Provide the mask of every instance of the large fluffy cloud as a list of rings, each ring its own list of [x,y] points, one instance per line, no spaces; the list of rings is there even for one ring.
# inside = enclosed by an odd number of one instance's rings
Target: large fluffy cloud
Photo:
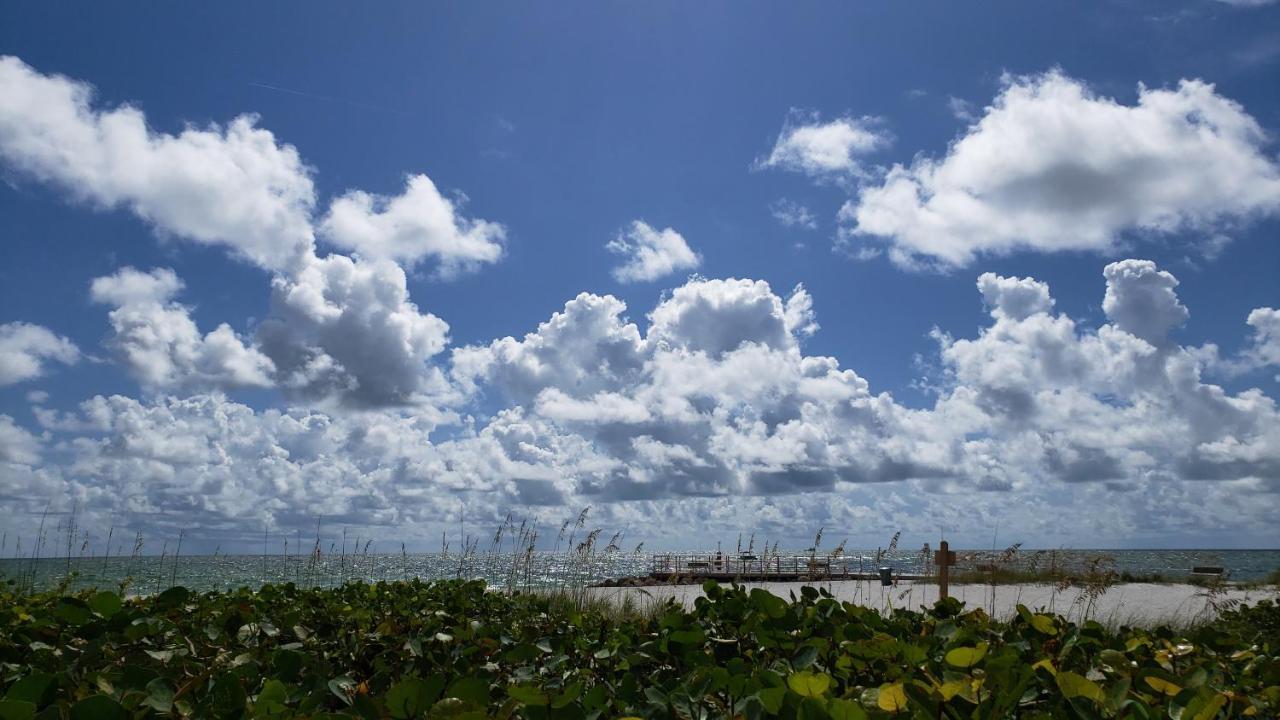
[[[0,161],[22,174],[56,186],[96,206],[128,208],[162,234],[222,246],[272,273],[271,305],[252,342],[240,338],[226,323],[202,336],[185,307],[174,300],[183,285],[168,269],[144,273],[128,268],[94,282],[93,300],[110,305],[111,345],[129,372],[148,390],[174,393],[279,385],[293,400],[332,401],[364,407],[420,404],[443,393],[440,370],[427,362],[446,346],[447,324],[410,301],[404,267],[431,260],[439,277],[501,259],[506,230],[501,224],[462,216],[459,199],[446,199],[426,175],[412,175],[401,196],[385,197],[353,190],[335,199],[317,226],[325,241],[354,255],[318,255],[313,230],[316,199],[310,171],[292,146],[281,144],[251,116],[241,116],[225,126],[189,127],[177,135],[155,132],[139,108],[96,106],[89,85],[56,75],[43,75],[14,57],[0,57]],[[35,326],[13,325],[0,348],[0,384],[38,375],[41,359],[73,362],[75,347]],[[646,249],[638,254],[642,275],[666,263],[669,269],[687,266],[688,259],[661,242],[657,257]]]
[[[1011,77],[980,120],[954,141],[942,159],[918,158],[909,165],[895,165],[881,181],[866,185],[840,212],[846,243],[888,243],[891,258],[903,265],[965,266],[982,254],[1002,254],[1021,249],[1050,252],[1068,250],[1115,251],[1129,234],[1212,228],[1275,212],[1280,206],[1280,167],[1265,149],[1267,138],[1257,122],[1238,104],[1218,94],[1212,84],[1186,79],[1173,89],[1139,87],[1136,105],[1096,95],[1081,82],[1056,71],[1029,77]]]
[[[183,288],[183,283],[171,269],[158,268],[146,273],[127,266],[112,275],[96,278],[90,288],[91,300],[114,307],[107,315],[114,332],[109,342],[130,374],[147,389],[174,392],[271,386],[274,368],[270,360],[255,348],[248,346],[225,322],[203,336],[190,316],[190,308],[176,302],[175,298]]]
[[[279,144],[271,132],[257,127],[254,116],[240,116],[226,126],[188,127],[176,135],[152,131],[140,109],[126,105],[113,108],[95,108],[90,86],[61,76],[41,74],[13,56],[0,59],[0,160],[26,174],[59,187],[89,203],[106,208],[126,207],[162,232],[202,243],[223,245],[255,263],[274,269],[286,267],[310,247],[312,240],[310,216],[315,199],[310,173],[292,146]]]
[[[928,537],[942,523],[955,532],[987,532],[998,517],[1002,533],[1041,539],[1211,533],[1264,537],[1280,487],[1280,417],[1273,399],[1256,389],[1232,393],[1201,379],[1203,352],[1177,343],[1178,326],[1187,318],[1172,275],[1147,261],[1125,260],[1104,268],[1106,323],[1089,329],[1058,310],[1047,286],[1034,279],[983,274],[976,283],[991,320],[975,334],[957,338],[938,332],[936,399],[929,407],[909,408],[833,358],[805,354],[802,339],[816,328],[812,299],[802,287],[782,298],[764,281],[692,279],[650,310],[644,328],[626,319],[626,306],[614,297],[581,294],[528,335],[453,350],[449,381],[437,374],[429,387],[405,382],[414,375],[394,363],[365,366],[365,375],[388,378],[382,387],[353,384],[344,371],[390,354],[356,349],[377,339],[333,340],[367,325],[442,366],[443,328],[405,305],[401,294],[358,305],[382,308],[373,318],[345,318],[349,295],[388,286],[366,276],[395,266],[363,266],[345,259],[317,268],[310,284],[276,288],[294,317],[285,347],[350,346],[291,366],[275,362],[303,382],[329,382],[386,399],[437,391],[454,393],[445,404],[459,412],[415,408],[255,410],[216,394],[139,399],[94,397],[71,415],[36,409],[47,440],[15,425],[6,429],[5,486],[31,485],[144,523],[196,519],[208,534],[244,532],[265,522],[284,528],[312,525],[316,514],[350,524],[439,529],[464,506],[470,522],[495,521],[513,507],[557,521],[569,507],[594,506],[601,519],[638,528],[679,525],[693,535],[747,528],[796,538],[816,526],[905,529]],[[461,416],[482,406],[497,409],[488,416]]]
[[[300,396],[313,399],[331,396],[359,406],[401,405],[417,402],[438,389],[441,371],[427,362],[443,351],[447,343],[448,324],[432,314],[422,312],[410,299],[404,270],[392,262],[355,260],[338,254],[322,258],[309,258],[304,266],[289,277],[277,276],[272,283],[271,312],[257,330],[263,351],[275,363],[280,386]]]
[[[652,281],[680,271],[696,269],[701,263],[701,257],[691,249],[684,237],[670,227],[658,231],[642,221],[633,222],[605,247],[611,252],[623,256],[624,262],[612,270],[615,279],[622,283]]]
[[[1002,300],[992,306],[994,325],[973,339],[942,339],[942,359],[954,385],[939,402],[938,410],[959,411],[974,424],[967,430],[998,438],[1005,448],[1001,472],[1021,466],[1024,473],[1045,472],[1067,481],[1156,482],[1208,479],[1259,482],[1273,486],[1280,478],[1280,445],[1275,444],[1280,418],[1273,400],[1255,389],[1234,395],[1201,380],[1198,354],[1178,346],[1169,334],[1188,317],[1173,291],[1178,281],[1149,261],[1125,260],[1106,267],[1107,291],[1103,306],[1110,322],[1093,332],[1082,332],[1067,315],[1052,315],[1046,302],[1016,303],[1021,309],[1013,313]]]
[[[408,178],[404,193],[395,197],[380,196],[356,190],[334,200],[320,227],[320,232],[328,241],[341,248],[353,251],[365,258],[397,260],[411,266],[426,258],[433,258],[439,262],[439,273],[449,275],[486,263],[491,263],[501,259],[506,232],[502,224],[460,216],[459,203],[443,196],[428,176],[418,174]]]
[[[333,200],[326,215],[317,222],[313,217],[317,200],[311,172],[293,146],[281,143],[251,115],[241,115],[225,125],[189,126],[176,135],[152,130],[142,110],[132,106],[104,107],[95,103],[91,86],[62,76],[42,74],[15,57],[0,56],[0,160],[23,174],[65,190],[74,197],[101,208],[126,208],[155,227],[158,234],[227,247],[235,254],[274,273],[290,274],[307,267],[315,256],[316,228],[332,245],[370,260],[392,260],[412,266],[428,258],[437,262],[437,275],[447,276],[502,258],[506,229],[499,223],[463,217],[459,201],[444,197],[426,174],[411,175],[402,194],[391,198],[354,189]]]
[[[1126,260],[1105,268],[1107,324],[1093,331],[1080,329],[1069,316],[1055,313],[1048,287],[1033,279],[982,275],[978,284],[994,323],[974,338],[957,340],[941,335],[942,393],[933,409],[910,411],[885,394],[873,395],[865,381],[830,358],[806,357],[799,351],[798,335],[814,325],[808,297],[801,289],[785,302],[764,283],[739,280],[690,281],[652,311],[647,334],[623,319],[624,306],[610,297],[580,296],[534,334],[457,352],[455,368],[470,368],[470,383],[495,388],[520,407],[523,425],[540,416],[558,430],[589,441],[588,479],[578,490],[615,498],[678,494],[741,494],[827,490],[869,481],[910,480],[959,489],[1044,490],[1037,478],[1119,484],[1205,479],[1273,483],[1277,470],[1275,403],[1256,390],[1234,395],[1200,381],[1197,354],[1179,347],[1169,335],[1188,315],[1174,293],[1177,280],[1148,261]]]
[[[23,322],[13,322],[0,325],[0,387],[41,377],[46,371],[46,364],[50,361],[71,365],[79,360],[80,353],[76,345],[69,339],[58,335],[41,326]]]

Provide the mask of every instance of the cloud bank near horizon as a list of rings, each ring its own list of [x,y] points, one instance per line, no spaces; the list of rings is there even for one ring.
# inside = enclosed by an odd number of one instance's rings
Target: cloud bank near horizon
[[[1115,528],[1266,533],[1280,482],[1280,418],[1274,400],[1256,389],[1232,394],[1206,380],[1203,348],[1180,346],[1172,337],[1189,314],[1176,295],[1176,279],[1147,260],[1123,260],[1105,266],[1107,323],[1088,329],[1055,308],[1048,286],[1033,279],[982,274],[976,285],[990,322],[963,339],[937,333],[936,398],[929,408],[906,407],[834,358],[807,355],[802,340],[819,328],[811,298],[802,286],[782,296],[761,280],[693,278],[649,310],[645,329],[626,319],[626,305],[612,296],[583,293],[524,337],[453,348],[433,365],[423,362],[419,382],[447,389],[416,406],[351,409],[300,402],[258,410],[214,390],[92,397],[67,414],[32,405],[40,427],[30,432],[6,416],[0,431],[1,492],[10,511],[36,514],[50,498],[66,498],[105,517],[146,519],[172,531],[196,523],[211,532],[309,525],[319,515],[354,525],[410,527],[457,515],[460,502],[473,520],[499,518],[512,508],[549,518],[588,504],[619,525],[652,526],[695,511],[708,513],[692,527],[793,532],[792,501],[816,513],[807,524],[834,524],[865,516],[927,534],[940,523],[953,529],[994,519],[1010,534],[1114,533]],[[264,367],[266,357],[228,337],[231,353],[179,320],[172,344],[138,349],[133,332],[114,340],[126,365],[157,373],[138,380],[169,388],[197,388]],[[163,318],[181,311],[165,304],[177,286],[170,273],[130,271],[94,281],[96,296]],[[486,421],[467,415],[479,399],[500,408]],[[1087,516],[1064,516],[1046,509],[1085,503],[1093,509]],[[1273,341],[1261,326],[1248,356]],[[125,290],[124,285],[158,280],[163,287]]]

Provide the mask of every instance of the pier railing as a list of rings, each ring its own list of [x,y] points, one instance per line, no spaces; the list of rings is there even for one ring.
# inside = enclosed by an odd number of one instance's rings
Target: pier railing
[[[876,569],[860,558],[824,555],[773,555],[705,553],[659,553],[651,557],[651,575],[658,578],[678,576],[704,576],[714,578],[768,579],[815,578],[848,579],[875,573]]]

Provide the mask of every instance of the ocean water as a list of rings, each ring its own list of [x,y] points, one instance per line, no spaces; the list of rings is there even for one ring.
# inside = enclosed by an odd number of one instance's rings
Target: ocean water
[[[573,587],[606,579],[649,574],[654,554],[615,552],[584,558],[572,553],[535,552],[529,557],[483,552],[468,556],[441,553],[324,555],[319,557],[280,555],[221,555],[109,557],[0,558],[0,579],[14,579],[44,589],[64,584],[72,588],[123,588],[130,593],[147,594],[178,584],[201,591],[256,587],[268,582],[325,587],[355,581],[456,578],[484,578],[491,586],[517,588]],[[1280,569],[1280,550],[1062,550],[1040,551],[1022,549],[1013,557],[1000,558],[1005,566],[1032,569],[1060,568],[1079,569],[1102,557],[1106,567],[1136,575],[1160,575],[1171,580],[1186,576],[1193,565],[1219,565],[1227,569],[1231,580],[1259,580]],[[890,566],[904,574],[928,572],[927,559],[920,551],[886,553],[846,551],[843,556],[852,568],[863,567],[869,572],[878,566]],[[957,551],[961,569],[992,561],[993,553],[982,551]]]

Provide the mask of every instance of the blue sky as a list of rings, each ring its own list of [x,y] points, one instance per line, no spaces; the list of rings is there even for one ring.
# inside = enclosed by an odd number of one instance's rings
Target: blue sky
[[[1274,399],[1279,389],[1268,310],[1277,306],[1279,7],[1206,1],[1181,3],[996,3],[977,8],[948,3],[618,5],[384,4],[374,8],[223,3],[201,8],[12,5],[0,11],[0,53],[15,59],[11,83],[91,85],[93,118],[132,105],[155,140],[194,128],[221,142],[237,116],[252,114],[287,176],[304,179],[300,237],[259,237],[254,252],[308,242],[311,277],[295,264],[246,255],[243,217],[227,219],[254,173],[209,193],[129,174],[152,162],[208,191],[200,156],[153,158],[105,151],[102,137],[64,157],[31,138],[73,138],[46,96],[20,106],[11,87],[0,127],[0,324],[38,326],[48,334],[9,340],[16,369],[0,392],[7,446],[0,499],[21,530],[49,504],[89,506],[97,519],[166,535],[186,526],[209,543],[313,524],[315,516],[427,539],[462,506],[480,518],[530,513],[552,527],[581,504],[651,542],[695,543],[747,530],[800,539],[824,524],[871,538],[900,529],[923,542],[941,523],[980,540],[997,521],[1031,544],[1151,545],[1272,545],[1280,451]],[[490,343],[531,333],[582,292],[623,301],[645,369],[605,380],[600,364],[559,367],[545,357],[537,382],[519,376],[520,351]],[[404,363],[377,356],[404,339],[297,321],[303,310],[271,289],[336,288],[340,253],[358,269],[404,268],[366,280],[406,296],[380,309],[414,326]],[[654,370],[703,358],[721,364],[740,341],[789,355],[796,382],[760,395],[687,396],[692,417],[657,408],[680,384]],[[376,258],[391,234],[323,224],[330,207],[353,191],[394,199],[420,174],[434,186],[404,203],[446,203],[449,228],[400,226],[419,250]],[[1031,323],[1021,309],[994,318],[1016,278],[1034,278],[1037,317],[1069,322],[1089,380],[1063,380],[1029,326],[1000,346],[992,322]],[[805,397],[803,358],[833,358],[863,381],[886,417],[849,421],[849,400]],[[1025,356],[1049,371],[1033,389],[1035,422],[981,401],[1000,362]],[[1090,347],[1111,328],[1148,343],[1168,383],[1132,392],[1116,353],[1101,359]],[[1150,437],[1103,441],[1081,435],[1082,427],[1130,426],[1158,404],[1174,426]],[[230,412],[247,412],[260,441],[237,456],[202,423]],[[685,254],[632,276],[616,272],[631,251],[664,236]],[[1082,510],[1120,498],[1105,527],[1081,530],[1047,516],[1056,504]],[[283,438],[271,413],[329,424],[324,447]],[[177,281],[141,300],[123,270],[169,268]],[[603,345],[584,328],[557,339],[569,362]],[[224,322],[241,355],[231,370],[204,337]],[[1213,396],[1239,418],[1204,420],[1180,393]],[[290,365],[300,357],[348,360],[321,381]],[[132,402],[96,426],[85,403],[98,396]],[[939,202],[907,207],[880,190],[913,187]],[[676,320],[660,339],[647,315],[662,301]],[[652,528],[674,512],[690,519],[678,538]],[[282,448],[295,467],[279,477],[261,459]],[[1245,515],[1192,517],[1210,498]],[[342,302],[355,326],[367,321],[358,292]],[[944,338],[974,341],[971,355],[939,349]],[[809,301],[820,330],[791,322]],[[178,407],[194,415],[189,425],[156,419]],[[744,449],[773,440],[780,455],[757,457]],[[809,213],[789,226],[774,216],[784,207]],[[713,284],[730,278],[765,281],[748,289]],[[972,206],[944,204],[949,191],[968,193]],[[839,132],[865,134],[866,145],[841,143]],[[1102,270],[1124,259],[1151,260],[1148,265]],[[510,423],[531,437],[509,447]],[[357,446],[372,433],[393,443]]]

